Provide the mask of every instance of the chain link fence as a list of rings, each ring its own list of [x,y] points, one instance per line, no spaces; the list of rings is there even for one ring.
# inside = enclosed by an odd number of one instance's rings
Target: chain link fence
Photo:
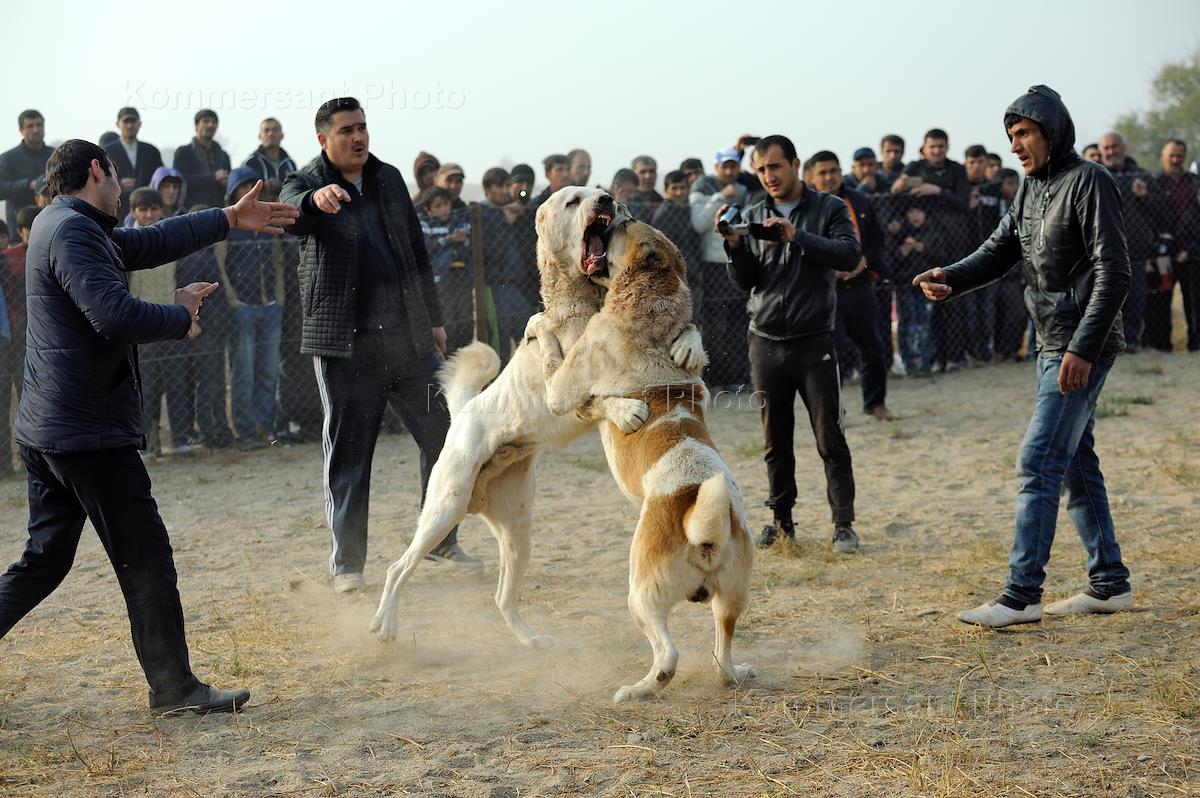
[[[320,439],[322,414],[311,357],[299,353],[302,316],[298,279],[299,241],[294,237],[247,236],[224,242],[157,269],[131,273],[131,291],[148,301],[172,302],[175,288],[196,281],[220,281],[222,288],[205,301],[199,338],[139,346],[144,392],[144,423],[150,452],[187,454],[199,448],[258,447],[270,441],[297,442]],[[878,239],[865,243],[876,260],[871,271],[851,283],[839,283],[839,357],[845,378],[870,367],[862,358],[880,358],[892,376],[918,376],[1025,357],[1033,346],[1023,298],[1024,276],[1019,267],[991,286],[951,302],[931,304],[910,283],[912,276],[930,267],[947,265],[971,252],[994,229],[1007,205],[1004,196],[989,186],[963,207],[900,195],[878,194],[869,198],[879,222]],[[533,207],[484,205],[461,206],[442,219],[422,215],[423,228],[452,351],[476,338],[490,343],[507,361],[530,315],[540,309]],[[1126,335],[1132,344],[1170,350],[1173,331],[1181,346],[1200,350],[1200,179],[1189,180],[1187,192],[1152,185],[1149,199],[1126,180],[1126,221],[1135,278],[1126,309]],[[708,260],[712,221],[696,214],[694,205],[664,201],[653,204],[630,202],[633,215],[660,228],[677,244],[687,260],[696,320],[711,362],[704,377],[712,388],[748,385],[746,296],[727,278],[723,261]],[[9,337],[0,337],[0,418],[10,421],[18,397],[24,361],[24,306],[21,281],[11,268],[5,274]],[[883,353],[865,352],[851,341],[850,323],[873,315],[883,333]],[[1172,330],[1172,298],[1176,281],[1180,284],[1186,335],[1178,321]],[[12,467],[11,434],[5,425],[2,466]],[[398,432],[399,419],[389,418],[385,428]]]

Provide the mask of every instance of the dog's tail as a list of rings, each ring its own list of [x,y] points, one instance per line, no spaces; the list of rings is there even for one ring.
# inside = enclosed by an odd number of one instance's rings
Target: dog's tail
[[[689,544],[698,550],[699,558],[689,557],[697,566],[705,570],[715,567],[718,561],[715,555],[728,544],[731,536],[731,497],[725,473],[718,472],[700,484],[694,505],[684,520],[684,529]],[[705,566],[706,560],[710,567]]]
[[[500,358],[488,344],[480,342],[474,342],[456,351],[441,368],[438,378],[446,398],[450,413],[454,415],[471,399],[478,394],[500,372]]]

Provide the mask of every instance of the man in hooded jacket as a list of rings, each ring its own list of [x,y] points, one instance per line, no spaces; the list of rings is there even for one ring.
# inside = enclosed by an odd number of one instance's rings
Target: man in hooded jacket
[[[996,230],[973,254],[949,266],[927,270],[913,279],[931,301],[939,301],[997,281],[1021,261],[1026,275],[1025,302],[1036,327],[1038,340],[1037,391],[1033,415],[1018,457],[1016,529],[1007,584],[999,598],[957,615],[962,621],[995,628],[1038,621],[1042,618],[1042,586],[1055,530],[1061,490],[1067,489],[1067,511],[1088,553],[1089,587],[1082,593],[1046,606],[1046,614],[1110,613],[1133,608],[1128,570],[1122,561],[1094,443],[1095,408],[1106,377],[1124,343],[1121,308],[1130,286],[1130,266],[1119,187],[1106,168],[1080,158],[1073,149],[1075,130],[1068,111],[1056,91],[1041,85],[1032,87],[1007,108],[1004,125],[1028,178]]]

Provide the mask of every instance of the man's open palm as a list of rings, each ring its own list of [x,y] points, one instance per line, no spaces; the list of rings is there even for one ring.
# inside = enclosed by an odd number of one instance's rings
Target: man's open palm
[[[231,227],[252,232],[263,232],[275,235],[282,235],[286,226],[292,225],[299,216],[299,211],[290,204],[278,202],[266,202],[258,200],[263,187],[263,181],[259,180],[254,187],[232,206],[225,209]]]

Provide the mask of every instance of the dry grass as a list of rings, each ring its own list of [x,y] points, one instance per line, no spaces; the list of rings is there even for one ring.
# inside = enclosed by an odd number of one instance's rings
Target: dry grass
[[[928,383],[896,382],[889,403],[903,418],[886,425],[849,413],[848,428],[858,479],[862,553],[849,559],[831,553],[821,469],[804,426],[798,428],[799,542],[762,555],[734,656],[757,665],[762,676],[732,691],[719,686],[710,652],[711,620],[703,608],[681,607],[672,621],[682,653],[678,679],[660,702],[612,706],[611,691],[644,671],[648,649],[624,610],[625,558],[634,512],[598,467],[599,447],[592,437],[545,458],[525,606],[532,622],[559,640],[547,653],[516,648],[491,606],[495,553],[478,521],[464,524],[463,542],[490,559],[483,577],[419,571],[403,601],[411,635],[392,646],[377,645],[365,632],[386,560],[401,549],[415,514],[415,450],[405,438],[385,438],[378,453],[368,597],[334,597],[322,578],[327,538],[321,519],[317,449],[310,447],[155,465],[155,488],[174,538],[195,669],[216,683],[249,685],[255,698],[240,716],[162,720],[149,717],[119,594],[107,562],[89,532],[65,585],[0,643],[0,794],[16,796],[526,796],[1152,796],[1200,795],[1200,512],[1196,405],[1200,361],[1145,354],[1119,361],[1106,389],[1133,413],[1100,420],[1097,435],[1125,557],[1133,570],[1140,610],[1107,618],[1049,619],[1037,625],[992,633],[958,624],[952,612],[993,594],[1000,586],[1011,536],[1012,460],[1030,405],[1028,365],[971,371]],[[757,413],[715,413],[712,430],[746,490],[755,526],[765,521]],[[1084,557],[1064,514],[1046,585],[1052,599],[1083,586]],[[20,483],[3,483],[0,492],[9,557],[15,556],[23,524]]]

